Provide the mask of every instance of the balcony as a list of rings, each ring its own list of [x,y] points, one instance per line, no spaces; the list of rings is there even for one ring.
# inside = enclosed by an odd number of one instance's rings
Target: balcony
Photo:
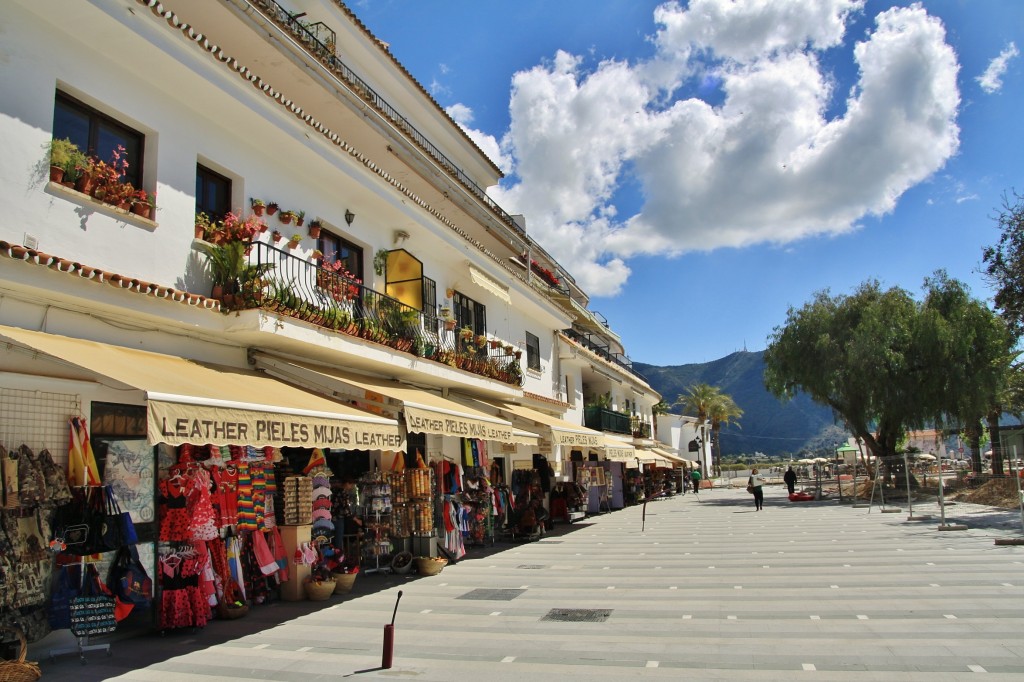
[[[292,34],[310,55],[337,77],[344,81],[349,87],[399,130],[432,160],[441,166],[479,201],[491,211],[496,218],[510,230],[521,238],[529,240],[525,230],[503,209],[471,178],[439,149],[404,116],[337,57],[335,50],[334,32],[320,23],[308,24],[301,19],[303,15],[290,13],[275,0],[254,0],[255,4],[265,12],[267,17]]]
[[[222,304],[226,310],[261,309],[292,317],[344,334],[357,337],[514,386],[520,386],[524,383],[518,350],[494,337],[478,336],[465,339],[432,310],[425,313],[391,297],[364,286],[359,280],[342,275],[330,268],[295,256],[268,243],[254,242],[247,245],[247,256],[236,277],[236,294],[225,294]]]
[[[651,424],[643,422],[640,417],[634,415],[631,419],[631,432],[634,438],[641,439],[647,439],[651,438]]]
[[[573,329],[567,329],[562,331],[565,336],[609,362],[619,367],[638,378],[646,383],[646,378],[638,372],[633,369],[632,362],[627,356],[619,353],[612,353],[607,345],[603,344],[596,340],[593,335],[581,333]]]
[[[598,406],[589,406],[584,408],[584,426],[591,429],[607,432],[633,435],[632,421],[631,416]]]

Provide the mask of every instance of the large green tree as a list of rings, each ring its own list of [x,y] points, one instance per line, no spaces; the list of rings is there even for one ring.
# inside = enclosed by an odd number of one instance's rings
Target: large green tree
[[[995,288],[994,305],[1010,326],[1016,337],[1020,337],[1024,332],[1024,197],[1014,192],[1010,195],[1004,195],[1001,209],[995,218],[1001,233],[998,243],[983,250],[984,272],[990,284]]]
[[[809,304],[788,311],[786,325],[775,329],[765,354],[765,385],[776,396],[791,396],[802,389],[817,402],[831,407],[847,428],[890,468],[906,430],[953,419],[965,427],[978,424],[992,410],[1007,375],[1012,338],[1002,321],[982,303],[971,298],[965,286],[940,272],[925,282],[925,300],[919,304],[902,288],[881,289],[876,280],[863,283],[850,295],[831,296],[828,292],[819,292]]]

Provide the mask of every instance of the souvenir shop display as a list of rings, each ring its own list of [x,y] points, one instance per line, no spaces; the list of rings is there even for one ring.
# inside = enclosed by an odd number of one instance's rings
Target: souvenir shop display
[[[390,559],[394,550],[391,537],[393,529],[392,518],[392,489],[387,477],[383,472],[377,471],[366,474],[359,479],[360,498],[362,502],[362,510],[364,533],[361,545],[362,563],[366,572],[389,572]]]
[[[494,531],[495,501],[494,494],[483,467],[466,468],[462,492],[459,496],[460,510],[459,508],[460,527],[463,531],[464,544],[477,546],[494,545]]]

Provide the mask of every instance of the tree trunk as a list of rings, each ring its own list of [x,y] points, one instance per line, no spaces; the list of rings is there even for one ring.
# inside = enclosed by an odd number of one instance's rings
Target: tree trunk
[[[988,425],[992,450],[992,472],[994,476],[1003,476],[1003,464],[1004,460],[1000,434],[999,420],[1000,410],[995,410],[988,414],[986,418]]]
[[[972,471],[976,474],[982,474],[983,461],[980,443],[981,429],[980,421],[976,420],[971,420],[965,430],[965,435],[972,452]]]

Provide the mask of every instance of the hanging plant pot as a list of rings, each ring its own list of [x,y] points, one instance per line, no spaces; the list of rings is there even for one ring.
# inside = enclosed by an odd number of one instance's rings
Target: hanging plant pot
[[[261,202],[258,203],[254,202],[251,204],[253,212],[256,216],[261,217],[264,215],[266,208],[265,203]]]
[[[273,215],[278,212],[279,208],[277,203],[272,202],[266,205],[266,211],[267,215]]]
[[[288,211],[284,211],[279,214],[279,219],[282,224],[289,224],[292,222],[293,214]]]
[[[315,222],[311,222],[309,226],[308,231],[311,238],[315,239],[319,238],[321,230],[321,225]]]
[[[65,174],[65,169],[59,166],[51,165],[49,173],[49,178],[51,182],[60,183],[62,182]]]

